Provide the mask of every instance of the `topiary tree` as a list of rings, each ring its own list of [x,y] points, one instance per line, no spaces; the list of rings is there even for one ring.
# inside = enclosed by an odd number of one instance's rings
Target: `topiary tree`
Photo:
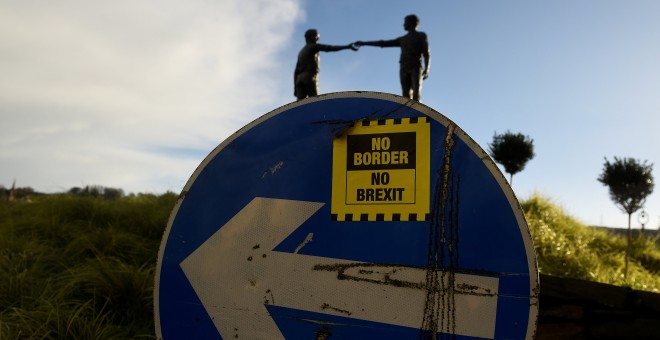
[[[510,182],[512,183],[513,175],[523,170],[527,162],[535,156],[534,151],[533,140],[527,136],[520,133],[512,133],[508,130],[505,134],[499,134],[495,133],[492,143],[489,144],[489,153],[496,162],[504,166],[506,172],[510,174]]]
[[[631,216],[644,205],[647,196],[652,193],[654,186],[652,172],[653,164],[647,164],[646,161],[642,162],[632,158],[621,158],[614,157],[614,162],[610,163],[606,157],[602,173],[597,179],[602,183],[609,188],[610,197],[614,203],[620,207],[624,212],[628,214],[628,223],[627,244],[625,258],[624,279],[627,275],[631,240]]]

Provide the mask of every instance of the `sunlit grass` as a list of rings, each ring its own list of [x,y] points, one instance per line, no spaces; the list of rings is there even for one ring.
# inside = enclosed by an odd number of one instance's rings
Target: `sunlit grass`
[[[624,279],[625,254],[626,242],[625,238],[609,234],[606,230],[591,229],[565,213],[548,199],[538,196],[534,196],[521,203],[526,215],[534,241],[540,272],[550,275],[575,278],[629,287],[636,289],[656,292],[660,292],[660,251],[654,239],[641,236],[633,240],[628,277]]]

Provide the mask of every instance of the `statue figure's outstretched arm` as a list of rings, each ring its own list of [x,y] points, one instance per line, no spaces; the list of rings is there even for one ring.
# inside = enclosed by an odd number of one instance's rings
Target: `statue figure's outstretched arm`
[[[400,43],[399,39],[394,39],[390,40],[386,40],[368,41],[357,41],[353,44],[359,47],[362,46],[374,46],[383,48],[384,47],[399,47]]]
[[[328,52],[332,52],[339,51],[347,49],[352,49],[353,51],[357,51],[358,47],[353,44],[341,45],[328,45],[318,44],[318,47],[319,51]]]

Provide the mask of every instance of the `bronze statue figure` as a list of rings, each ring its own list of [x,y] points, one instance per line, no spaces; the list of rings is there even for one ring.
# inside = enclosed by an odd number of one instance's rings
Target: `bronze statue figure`
[[[420,21],[416,15],[409,15],[405,17],[403,28],[409,32],[405,35],[392,40],[364,41],[358,41],[354,43],[358,47],[362,45],[384,47],[401,47],[400,64],[400,80],[404,96],[421,102],[421,94],[422,80],[428,78],[430,67],[430,53],[427,35],[423,32],[416,31]],[[425,60],[422,67],[422,59]]]
[[[338,46],[330,45],[318,44],[319,34],[316,29],[310,29],[305,32],[306,45],[299,51],[296,67],[294,73],[294,95],[299,100],[312,96],[318,96],[318,87],[319,61],[320,61],[319,52],[332,52],[347,49],[351,49],[357,51],[358,48],[352,44]]]

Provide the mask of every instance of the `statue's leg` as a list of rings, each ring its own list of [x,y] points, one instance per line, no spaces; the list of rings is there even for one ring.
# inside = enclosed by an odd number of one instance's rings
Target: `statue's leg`
[[[410,74],[407,69],[401,68],[400,71],[400,81],[402,89],[402,95],[405,97],[412,98],[411,93],[412,88],[413,90]]]
[[[301,100],[311,95],[312,91],[311,89],[314,85],[314,81],[313,77],[306,73],[302,73],[297,76],[295,84],[295,89],[294,93],[297,99]]]
[[[318,76],[316,75],[310,79],[309,86],[309,96],[318,96],[319,92],[318,87]]]
[[[304,86],[305,85],[301,82],[298,81],[295,83],[294,94],[298,101],[299,100],[304,99],[306,96]]]
[[[411,81],[413,94],[412,99],[416,100],[421,102],[421,96],[422,80],[423,80],[421,76],[422,72],[422,68],[418,68],[411,71],[410,74]]]

